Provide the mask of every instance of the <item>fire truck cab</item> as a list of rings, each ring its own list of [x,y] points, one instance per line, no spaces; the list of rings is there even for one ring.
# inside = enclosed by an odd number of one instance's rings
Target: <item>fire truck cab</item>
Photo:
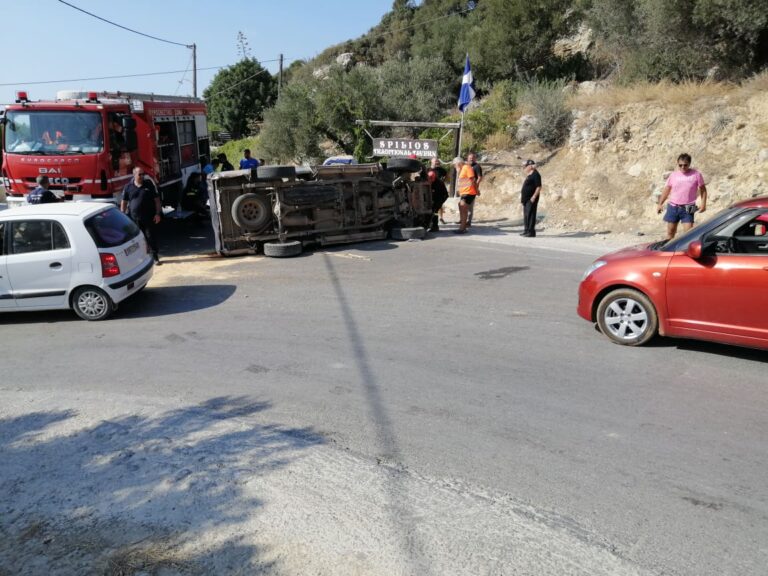
[[[55,101],[29,101],[26,92],[18,92],[15,104],[8,104],[0,121],[3,125],[2,154],[2,175],[9,206],[24,203],[26,194],[36,187],[36,178],[41,175],[49,176],[51,190],[64,200],[87,200],[119,203],[121,189],[131,179],[133,169],[139,165],[156,185],[165,206],[178,207],[189,175],[200,170],[211,159],[205,102],[195,98],[132,93],[59,92]]]

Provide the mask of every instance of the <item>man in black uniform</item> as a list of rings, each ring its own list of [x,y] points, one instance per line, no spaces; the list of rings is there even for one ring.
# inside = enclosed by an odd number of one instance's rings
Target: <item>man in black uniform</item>
[[[221,165],[221,171],[230,171],[234,170],[234,166],[229,162],[225,153],[218,153],[218,159]]]
[[[49,179],[46,175],[41,175],[36,178],[36,182],[38,186],[27,195],[27,202],[30,204],[39,204],[59,202],[59,198],[51,191],[49,189]]]
[[[427,178],[431,185],[432,197],[432,209],[433,213],[431,221],[430,231],[435,232],[439,231],[438,220],[440,211],[444,203],[448,197],[448,193],[445,181],[448,172],[442,167],[439,158],[432,158],[430,170],[428,171]]]
[[[521,195],[521,201],[524,211],[524,231],[521,235],[527,237],[536,237],[535,229],[537,208],[542,186],[542,182],[541,177],[537,170],[535,161],[530,159],[525,162],[524,169],[526,177],[522,186]]]
[[[121,210],[133,220],[143,232],[151,249],[156,263],[160,265],[156,227],[161,220],[162,212],[161,201],[158,192],[151,180],[145,179],[145,174],[143,168],[137,167],[133,169],[133,180],[123,188],[121,204]]]

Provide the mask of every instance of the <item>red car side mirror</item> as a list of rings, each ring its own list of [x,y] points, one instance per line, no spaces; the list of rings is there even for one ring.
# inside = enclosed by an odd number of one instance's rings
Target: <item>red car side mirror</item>
[[[691,242],[688,246],[686,251],[686,255],[695,260],[700,260],[703,254],[703,250],[702,241],[696,240]]]

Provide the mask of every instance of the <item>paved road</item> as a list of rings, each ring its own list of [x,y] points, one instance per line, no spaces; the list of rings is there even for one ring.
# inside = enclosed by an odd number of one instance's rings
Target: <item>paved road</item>
[[[0,472],[0,495],[14,494],[15,506],[0,498],[0,527],[14,551],[0,547],[0,561],[49,555],[36,539],[19,535],[29,528],[31,509],[52,532],[65,516],[78,527],[71,539],[120,534],[100,545],[109,549],[165,533],[165,552],[230,574],[245,565],[268,574],[528,574],[759,575],[768,567],[768,384],[765,353],[701,343],[665,340],[641,349],[615,346],[575,315],[576,288],[583,270],[602,248],[561,238],[523,239],[490,227],[463,238],[446,233],[424,242],[375,243],[318,250],[290,260],[169,258],[151,287],[107,323],[84,323],[65,313],[0,317],[4,348],[0,434],[0,457],[22,463]],[[51,473],[66,481],[69,488],[51,487]]]

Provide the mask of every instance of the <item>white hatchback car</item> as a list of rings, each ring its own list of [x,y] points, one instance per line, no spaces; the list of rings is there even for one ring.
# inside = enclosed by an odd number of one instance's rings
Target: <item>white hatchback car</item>
[[[113,205],[93,202],[68,202],[26,206],[0,211],[0,312],[63,309],[71,308],[84,320],[103,320],[116,309],[118,303],[142,289],[152,277],[154,263],[143,234],[133,222]]]

